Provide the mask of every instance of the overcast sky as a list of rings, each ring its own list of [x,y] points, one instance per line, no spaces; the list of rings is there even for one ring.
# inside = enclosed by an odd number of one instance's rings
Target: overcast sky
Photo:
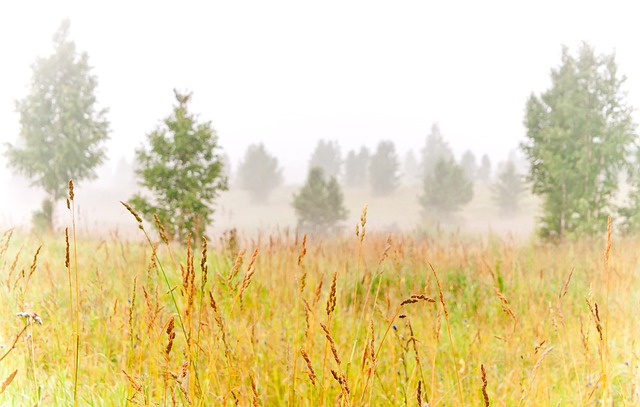
[[[71,20],[71,36],[80,50],[87,52],[99,82],[99,103],[110,110],[109,170],[123,156],[129,159],[151,129],[172,110],[173,88],[193,90],[193,108],[203,120],[211,120],[219,135],[220,141],[235,166],[249,144],[261,141],[282,161],[289,183],[303,180],[309,156],[319,138],[339,140],[344,153],[363,144],[373,148],[381,139],[393,139],[401,155],[410,148],[420,149],[433,122],[437,122],[459,158],[467,147],[479,156],[488,152],[495,162],[501,159],[523,139],[522,116],[528,94],[542,91],[549,85],[549,70],[559,64],[562,43],[574,49],[584,40],[592,43],[598,52],[616,52],[621,72],[629,76],[627,87],[632,104],[640,107],[640,60],[638,11],[633,2],[545,1],[300,1],[101,1],[9,1],[0,3],[0,142],[15,142],[19,129],[14,103],[27,93],[34,58],[52,53],[51,37],[64,17]],[[8,171],[0,157],[0,196],[7,192]]]

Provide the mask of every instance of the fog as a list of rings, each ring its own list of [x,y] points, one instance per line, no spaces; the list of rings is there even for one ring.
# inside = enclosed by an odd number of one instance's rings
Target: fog
[[[217,231],[236,226],[248,229],[294,226],[291,196],[306,176],[309,158],[319,138],[338,141],[344,158],[349,150],[366,146],[372,151],[380,140],[393,140],[401,161],[409,149],[418,154],[433,123],[438,123],[457,159],[468,149],[479,158],[486,153],[495,166],[517,148],[525,133],[522,123],[526,98],[549,87],[549,70],[559,64],[562,44],[573,48],[588,40],[600,53],[615,51],[620,71],[628,76],[629,102],[640,107],[640,61],[635,40],[640,37],[636,6],[629,2],[544,1],[518,2],[413,2],[327,1],[315,4],[295,1],[179,2],[135,2],[31,1],[0,4],[0,149],[18,140],[19,120],[14,104],[28,93],[34,59],[52,53],[51,37],[64,17],[71,21],[71,36],[80,51],[86,51],[98,81],[98,104],[109,109],[110,133],[106,163],[97,170],[97,180],[78,182],[78,202],[83,227],[94,231],[126,226],[129,220],[117,205],[136,191],[135,185],[116,177],[121,159],[130,163],[145,137],[171,110],[174,88],[193,91],[192,109],[216,128],[221,145],[235,169],[249,144],[261,142],[280,160],[286,184],[274,193],[266,205],[251,207],[244,192],[233,188],[221,196],[214,224]],[[403,185],[391,200],[372,197],[364,187],[345,191],[350,230],[364,204],[369,202],[371,223],[382,228],[412,229],[418,221],[417,186]],[[0,227],[29,226],[31,212],[38,208],[44,193],[6,167],[5,157],[0,154]],[[524,210],[509,223],[490,205],[485,183],[478,183],[474,200],[455,222],[474,231],[487,230],[531,232],[536,211],[536,199],[527,196]]]

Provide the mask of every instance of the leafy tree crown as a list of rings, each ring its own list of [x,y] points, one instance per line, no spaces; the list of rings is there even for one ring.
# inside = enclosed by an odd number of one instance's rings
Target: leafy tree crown
[[[96,76],[92,74],[87,53],[77,53],[75,43],[69,39],[70,21],[64,20],[53,37],[54,52],[50,56],[36,59],[32,67],[32,76],[29,93],[22,100],[15,102],[20,124],[19,142],[15,145],[7,144],[6,154],[9,166],[32,180],[32,185],[42,187],[48,196],[47,202],[43,204],[43,211],[40,215],[51,228],[54,202],[66,196],[68,180],[72,179],[77,183],[84,179],[95,178],[95,168],[105,160],[104,142],[108,139],[109,123],[106,118],[107,109],[99,109],[95,94],[98,83]]]

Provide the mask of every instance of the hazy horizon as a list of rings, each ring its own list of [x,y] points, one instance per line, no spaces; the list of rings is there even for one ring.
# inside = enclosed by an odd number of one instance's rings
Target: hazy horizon
[[[0,5],[0,50],[4,57],[0,77],[0,145],[17,142],[19,126],[14,104],[28,92],[33,61],[52,52],[51,37],[64,17],[71,21],[71,36],[79,51],[87,52],[98,82],[98,104],[109,109],[111,132],[107,145],[108,162],[97,171],[104,177],[114,172],[122,156],[131,162],[134,149],[142,145],[144,138],[171,110],[174,88],[193,91],[193,108],[203,120],[211,120],[234,169],[251,143],[264,142],[268,150],[279,158],[288,185],[302,183],[310,156],[319,138],[339,141],[343,156],[365,144],[372,151],[380,140],[394,140],[401,160],[409,149],[419,152],[433,123],[437,122],[458,159],[469,148],[478,158],[487,153],[495,165],[521,142],[525,133],[522,123],[526,98],[549,87],[549,70],[559,65],[562,44],[574,51],[583,40],[593,44],[599,54],[615,52],[620,72],[628,77],[629,102],[640,107],[640,63],[634,43],[638,29],[632,19],[634,7],[622,2],[609,2],[606,8],[596,2],[531,2],[523,5],[509,2],[401,3],[342,2],[332,1],[314,5],[292,1],[211,3],[188,2],[114,2],[99,4],[77,1],[37,1]],[[4,158],[0,153],[0,219],[18,207],[25,212],[38,208],[39,202],[28,202],[35,193],[17,190]]]

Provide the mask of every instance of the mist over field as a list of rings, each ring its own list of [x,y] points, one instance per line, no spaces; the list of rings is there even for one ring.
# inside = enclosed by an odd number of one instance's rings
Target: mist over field
[[[117,201],[129,199],[139,189],[130,167],[135,160],[134,150],[143,146],[145,137],[170,113],[172,88],[193,92],[193,110],[202,121],[210,121],[234,173],[249,145],[262,142],[283,168],[283,182],[266,205],[252,205],[234,181],[217,202],[212,231],[235,227],[245,230],[296,226],[291,196],[304,182],[313,150],[320,139],[337,141],[343,158],[365,145],[372,152],[380,140],[391,140],[395,145],[399,161],[398,175],[402,176],[405,156],[410,151],[419,155],[432,125],[436,122],[458,162],[468,149],[478,161],[486,153],[494,169],[489,182],[477,183],[474,199],[447,222],[455,230],[532,233],[539,201],[527,198],[519,214],[506,218],[491,203],[487,186],[497,175],[497,167],[515,153],[521,161],[520,170],[523,176],[527,167],[518,148],[524,137],[523,116],[525,102],[531,93],[543,91],[549,84],[549,69],[557,65],[562,45],[575,46],[586,40],[605,53],[615,49],[621,72],[630,74],[627,83],[631,102],[640,101],[638,78],[630,73],[640,70],[626,22],[629,13],[619,13],[622,5],[603,10],[589,3],[580,3],[581,19],[574,18],[571,4],[539,3],[518,7],[497,2],[480,5],[426,5],[416,1],[394,6],[358,3],[304,7],[294,2],[252,5],[183,3],[178,8],[163,4],[132,5],[115,2],[108,7],[72,1],[41,2],[39,14],[33,16],[31,7],[22,4],[2,5],[0,46],[5,60],[0,77],[0,142],[18,144],[20,128],[15,103],[27,95],[33,60],[51,53],[51,35],[65,17],[71,22],[70,35],[79,52],[87,52],[91,72],[97,77],[97,104],[108,109],[109,130],[105,163],[96,168],[97,180],[76,180],[84,224],[90,230],[117,228],[128,222]],[[345,201],[350,213],[343,227],[351,229],[365,203],[370,204],[373,224],[382,229],[413,230],[421,221],[419,204],[420,182],[405,182],[395,194],[381,199],[369,195],[370,187],[345,188]],[[43,193],[10,168],[3,153],[0,157],[0,223],[5,227],[29,228],[32,213],[39,208]],[[603,13],[614,13],[619,23],[603,24]],[[144,18],[150,7],[154,10],[154,19]],[[538,22],[547,20],[542,30]]]
[[[448,2],[294,1],[173,2],[56,0],[0,3],[0,406],[420,406],[589,406],[640,405],[640,320],[633,319],[640,301],[640,133],[639,6],[623,1]]]

